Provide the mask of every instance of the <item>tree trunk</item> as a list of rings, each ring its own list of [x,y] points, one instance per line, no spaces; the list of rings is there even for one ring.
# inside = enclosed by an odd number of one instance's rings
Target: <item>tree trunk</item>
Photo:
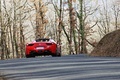
[[[86,45],[85,36],[85,30],[84,26],[83,13],[83,0],[79,0],[80,6],[80,12],[79,10],[80,15],[79,19],[80,23],[79,33],[81,34],[81,44],[80,42],[81,47],[80,50],[81,48],[80,53],[87,53]]]
[[[1,59],[4,59],[4,30],[2,18],[2,11],[1,4],[1,0],[0,3],[0,20],[1,26],[0,24],[1,28],[1,40],[0,44],[1,46],[0,45],[1,51]]]
[[[58,44],[62,45],[61,44],[61,37],[62,25],[62,0],[60,0],[60,12],[59,19],[58,32],[59,32],[58,35]]]
[[[44,29],[45,25],[45,21],[44,16],[45,18],[45,11],[46,13],[45,9],[45,5],[43,3],[42,5],[42,0],[39,0],[36,4],[36,1],[34,4],[36,12],[36,32],[35,36],[36,34],[36,39],[39,38],[44,38],[45,33]]]
[[[13,0],[14,8],[14,16],[13,29],[13,38],[15,50],[16,55],[17,59],[19,57],[18,54],[18,45],[16,39],[17,35],[16,37],[17,32],[16,34],[17,29],[16,26],[17,28],[16,23],[16,15],[17,17],[16,12],[16,2]]]
[[[70,54],[74,53],[72,47],[72,43],[73,31],[73,14],[72,16],[73,9],[72,4],[72,0],[68,0],[69,11],[69,15],[70,25],[70,36],[69,49],[70,50],[69,53]]]
[[[20,10],[20,17],[19,15],[20,19],[20,45],[19,43],[20,49],[20,53],[19,57],[24,57],[25,47],[25,42],[23,32],[22,20],[21,17],[22,19],[21,12],[21,8]]]

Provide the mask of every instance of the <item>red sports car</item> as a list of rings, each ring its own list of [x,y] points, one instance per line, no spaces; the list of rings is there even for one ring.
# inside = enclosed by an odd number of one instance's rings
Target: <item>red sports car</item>
[[[61,56],[60,44],[59,46],[54,40],[50,39],[44,39],[46,38],[42,39],[38,39],[33,42],[26,44],[26,49],[25,54],[27,58],[32,57],[43,55],[48,55],[57,56]]]

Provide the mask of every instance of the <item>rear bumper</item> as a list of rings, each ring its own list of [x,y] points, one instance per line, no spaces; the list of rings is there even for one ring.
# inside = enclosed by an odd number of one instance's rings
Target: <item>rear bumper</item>
[[[26,55],[36,56],[45,55],[55,55],[56,53],[49,50],[30,50],[28,54],[27,52]]]

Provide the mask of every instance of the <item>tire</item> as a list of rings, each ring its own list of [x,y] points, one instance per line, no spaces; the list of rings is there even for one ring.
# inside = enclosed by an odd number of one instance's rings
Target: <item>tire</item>
[[[26,55],[26,58],[30,58],[30,56],[28,55]]]
[[[57,53],[59,54],[56,56],[61,57],[61,53]]]
[[[51,56],[53,57],[61,57],[61,53],[56,52],[57,53]]]
[[[31,55],[33,56],[29,55],[26,55],[26,58],[34,58],[36,56]]]

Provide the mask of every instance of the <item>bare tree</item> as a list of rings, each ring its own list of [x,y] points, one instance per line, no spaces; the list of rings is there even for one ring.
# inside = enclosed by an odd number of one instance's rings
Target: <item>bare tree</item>
[[[80,4],[80,9],[78,14],[78,18],[79,18],[79,24],[80,26],[79,26],[79,32],[81,37],[81,42],[79,43],[79,46],[82,46],[80,47],[81,50],[80,50],[80,53],[87,53],[87,49],[86,49],[86,42],[85,42],[85,26],[84,26],[84,18],[83,18],[83,13],[85,13],[83,12],[83,8],[85,8],[83,7],[83,0],[79,0],[79,4]],[[79,39],[80,39],[80,38]],[[79,41],[80,41],[80,40]]]
[[[3,27],[0,28],[3,30],[0,30],[4,32],[1,34],[2,43],[3,44],[2,48],[1,48],[4,54],[1,55],[2,59],[7,59],[11,57],[11,58],[15,58],[24,57],[25,45],[24,46],[25,41],[24,40],[23,29],[23,25],[22,25],[25,19],[26,18],[22,15],[24,14],[20,12],[22,12],[21,9],[24,6],[21,6],[20,1],[20,0],[15,1],[13,0],[9,3],[14,6],[10,6],[9,9],[6,5],[6,1],[4,0],[3,3],[3,7],[2,11],[3,11],[2,15],[1,19],[2,17],[2,23]],[[18,45],[20,44],[23,46]],[[23,5],[25,5],[24,3]],[[3,39],[2,37],[4,37]],[[21,13],[18,13],[19,12]]]
[[[119,29],[120,27],[119,28],[120,17],[119,19],[120,15],[120,5],[116,4],[113,4],[112,11],[113,11],[114,19],[115,30]]]
[[[107,0],[105,1],[102,0],[103,4],[103,9],[99,10],[100,12],[100,17],[99,15],[100,20],[99,18],[99,23],[97,24],[99,28],[99,32],[101,36],[103,36],[108,33],[110,32],[110,23],[111,21],[109,12],[110,10],[109,11]]]
[[[1,2],[3,1],[0,1],[0,20],[1,32],[1,41],[0,39],[1,42],[0,43],[1,47],[0,45],[1,51],[1,59],[4,59],[4,29],[3,24],[2,13],[2,9],[1,5],[2,7]]]
[[[73,21],[73,14],[71,13],[73,13],[72,0],[68,0],[69,12],[70,25],[70,37],[69,46],[70,52],[68,53],[72,54],[73,52],[72,46],[72,42],[73,30],[73,24],[74,26]]]
[[[42,1],[43,0],[37,0],[39,1],[35,0],[34,1],[33,0],[36,12],[36,38],[43,38],[45,34],[44,28],[45,28],[46,21],[45,18],[46,8]]]
[[[75,47],[74,45],[75,50],[76,55],[78,53],[77,50],[77,44],[76,37],[76,33],[75,28],[76,30],[76,23],[77,25],[76,20],[76,13],[72,5],[73,0],[72,2],[72,0],[68,0],[69,13],[69,17],[70,23],[69,21],[70,25],[70,37],[69,46],[70,52],[68,53],[73,54],[74,52],[72,48],[72,41],[74,41],[74,42]]]
[[[7,37],[10,37],[6,35],[8,35],[7,30],[8,32],[8,27],[6,25],[6,19],[4,19],[4,16],[7,14],[2,13],[2,8],[0,4],[0,19],[1,23],[0,21],[1,25],[1,44],[0,42],[1,46],[1,59],[9,58],[9,50],[7,44]],[[0,3],[1,5],[1,0]],[[3,2],[4,4],[4,1]]]
[[[55,25],[58,19],[58,25],[56,25],[56,32],[57,30],[56,34],[57,36],[56,35],[57,39],[57,42],[60,46],[61,48],[61,42],[62,44],[61,40],[62,34],[62,28],[64,27],[62,19],[63,20],[62,16],[63,17],[62,15],[63,11],[62,13],[63,6],[62,5],[63,1],[61,0],[59,1],[60,5],[58,6],[55,4],[54,3],[52,0],[51,2],[55,10],[55,21],[56,19],[55,23]],[[57,16],[56,17],[56,15],[57,15]],[[65,29],[64,28],[64,30],[65,30]]]

